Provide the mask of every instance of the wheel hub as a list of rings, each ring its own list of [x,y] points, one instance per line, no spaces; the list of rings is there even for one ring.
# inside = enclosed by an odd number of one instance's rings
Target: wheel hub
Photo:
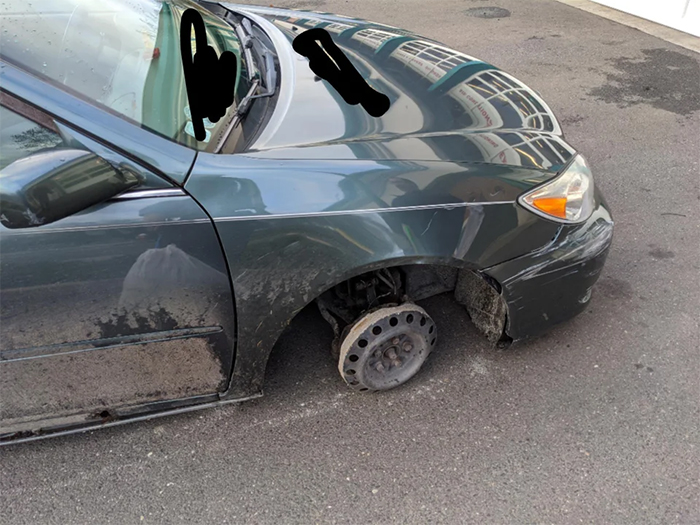
[[[401,367],[406,361],[411,359],[415,355],[414,351],[415,345],[412,341],[411,336],[404,333],[394,337],[391,341],[387,341],[380,345],[368,362],[369,367],[379,372],[387,372],[393,367]]]

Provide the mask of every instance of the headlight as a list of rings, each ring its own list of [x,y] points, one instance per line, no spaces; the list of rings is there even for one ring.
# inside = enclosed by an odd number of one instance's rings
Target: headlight
[[[531,191],[520,196],[518,200],[522,206],[544,217],[567,223],[578,223],[587,220],[592,214],[594,207],[594,185],[592,175],[586,161],[581,155],[577,155],[565,170],[553,180]]]

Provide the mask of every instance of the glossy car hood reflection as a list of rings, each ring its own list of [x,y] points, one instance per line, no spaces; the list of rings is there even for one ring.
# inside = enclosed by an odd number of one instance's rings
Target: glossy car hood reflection
[[[275,27],[283,81],[290,92],[288,102],[277,109],[267,129],[251,147],[257,156],[287,158],[441,160],[503,164],[536,168],[556,172],[570,160],[575,150],[562,139],[559,124],[548,106],[537,93],[510,75],[489,64],[407,31],[388,26],[335,15],[248,6],[243,8],[228,3],[227,7],[261,17]],[[324,28],[373,88],[389,96],[392,106],[381,118],[371,117],[360,105],[350,106],[329,83],[315,76],[309,67],[307,59],[294,52],[290,43],[302,32],[315,27]]]

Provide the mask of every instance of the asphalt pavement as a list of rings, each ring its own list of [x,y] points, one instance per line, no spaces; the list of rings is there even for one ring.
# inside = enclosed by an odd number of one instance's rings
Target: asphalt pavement
[[[348,391],[327,351],[332,331],[312,308],[301,313],[274,350],[264,398],[242,404],[0,449],[0,523],[617,523],[700,523],[700,373],[698,316],[700,292],[700,55],[636,30],[550,0],[321,0],[317,1],[276,1],[275,5],[353,15],[414,30],[507,70],[540,92],[559,117],[568,140],[585,154],[613,211],[616,224],[614,244],[588,311],[539,339],[505,351],[489,347],[450,297],[439,296],[423,304],[439,324],[440,345],[419,375],[401,389],[366,396]],[[483,18],[485,7],[501,7],[500,18]]]

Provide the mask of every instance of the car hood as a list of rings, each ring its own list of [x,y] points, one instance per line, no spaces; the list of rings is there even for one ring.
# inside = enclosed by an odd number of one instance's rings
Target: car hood
[[[405,30],[357,19],[322,13],[224,4],[226,8],[246,14],[258,22],[272,38],[279,56],[281,85],[278,103],[267,126],[251,146],[248,154],[270,158],[403,160],[472,162],[528,167],[555,173],[571,159],[576,151],[563,140],[559,124],[548,106],[537,93],[515,78],[492,65]],[[320,79],[310,70],[307,59],[294,51],[292,44],[295,37],[310,28],[324,28],[372,88],[390,97],[390,109],[380,117],[373,117],[360,105],[349,105],[327,81]]]

